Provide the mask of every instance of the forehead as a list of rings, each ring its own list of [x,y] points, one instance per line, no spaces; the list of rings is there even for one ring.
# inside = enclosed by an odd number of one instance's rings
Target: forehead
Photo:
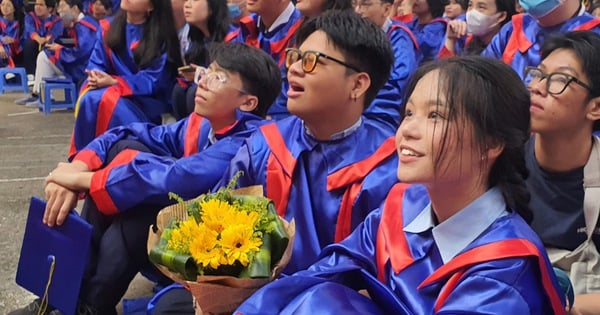
[[[551,53],[541,62],[540,66],[545,68],[549,71],[559,69],[563,69],[567,70],[571,69],[576,74],[582,74],[583,72],[582,62],[575,52],[571,49],[556,49]]]
[[[321,30],[317,30],[308,36],[304,42],[298,48],[303,52],[309,50],[321,52],[328,55],[335,57],[339,57],[343,55],[342,51],[335,47],[331,41],[326,34],[326,33]]]

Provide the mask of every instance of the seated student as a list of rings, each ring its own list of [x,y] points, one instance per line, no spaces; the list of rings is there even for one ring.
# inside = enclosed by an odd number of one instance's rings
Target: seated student
[[[450,0],[448,4],[444,8],[444,17],[450,21],[457,19],[465,21],[465,14],[469,5],[468,1],[464,0]]]
[[[58,13],[61,17],[66,30],[69,35],[68,39],[73,41],[73,45],[65,46],[56,42],[46,44],[44,49],[37,55],[36,72],[33,88],[32,86],[32,97],[36,97],[35,101],[26,103],[26,106],[38,107],[37,96],[40,92],[41,83],[43,78],[61,77],[70,79],[73,83],[78,84],[85,79],[85,67],[89,59],[96,41],[96,34],[99,24],[94,18],[87,16],[82,13],[82,4],[80,0],[60,0],[58,7]]]
[[[495,60],[471,55],[462,59],[448,59],[424,65],[416,72],[408,86],[405,117],[396,135],[396,144],[399,160],[397,175],[401,183],[394,186],[380,208],[372,212],[358,228],[343,242],[328,246],[321,254],[321,259],[307,270],[271,283],[262,288],[240,306],[235,314],[290,314],[318,308],[320,314],[564,314],[565,302],[541,242],[525,221],[532,219],[527,205],[528,195],[524,181],[526,174],[523,146],[529,136],[529,94],[515,73],[507,66]],[[367,289],[370,300],[355,290]]]
[[[442,16],[444,11],[444,7],[448,2],[448,0],[415,0],[412,13],[416,17],[410,22],[407,25],[417,39],[418,45],[423,57],[421,63],[437,59],[438,54],[444,42],[447,22]]]
[[[80,105],[76,110],[76,118],[69,155],[70,159],[95,138],[111,128],[134,122],[144,122],[161,123],[161,114],[170,112],[169,98],[175,81],[176,68],[181,64],[178,42],[173,20],[170,0],[141,0],[137,2],[122,1],[122,8],[111,21],[105,20],[100,21],[101,28],[97,34],[97,39],[87,67],[88,78],[83,84],[78,101]]]
[[[14,4],[12,0],[2,0],[0,4],[1,17],[0,18],[0,67],[15,67],[15,58],[20,51],[19,37],[20,33],[20,27],[17,15],[20,13],[16,12]]]
[[[62,35],[64,26],[60,17],[53,14],[56,4],[56,0],[36,0],[33,12],[29,12],[25,17],[24,21],[23,40],[23,45],[24,63],[27,75],[29,81],[33,82],[34,78],[37,57],[39,52],[44,48],[45,44],[50,43]],[[37,94],[14,101],[17,104],[22,105],[37,100]]]
[[[227,0],[227,4],[229,13],[229,16],[231,20],[231,24],[230,31],[233,32],[238,28],[240,24],[240,20],[250,14],[247,8],[246,4],[246,0]]]
[[[48,202],[44,222],[50,226],[60,225],[77,200],[77,192],[87,192],[90,196],[83,207],[82,216],[94,226],[92,273],[85,277],[80,295],[83,304],[104,314],[113,314],[117,304],[127,289],[130,282],[138,271],[149,266],[145,244],[149,225],[154,224],[158,211],[172,202],[167,193],[173,192],[188,200],[210,190],[222,176],[230,160],[246,138],[262,124],[268,107],[279,93],[280,83],[279,68],[269,56],[258,49],[241,44],[231,44],[216,48],[213,61],[208,69],[202,69],[196,96],[195,112],[185,119],[169,125],[156,125],[136,123],[110,130],[93,141],[69,163],[60,163],[46,180],[46,191]]]
[[[540,236],[548,250],[552,263],[570,274],[576,296],[574,306],[581,314],[600,314],[598,299],[600,295],[600,242],[598,212],[600,208],[600,191],[600,139],[591,135],[600,128],[600,35],[587,31],[577,31],[554,37],[549,37],[542,46],[542,60],[539,66],[527,68],[525,75],[531,95],[531,128],[534,133],[526,147],[527,166],[530,172],[527,182],[531,195],[530,207],[535,215],[531,226]],[[596,193],[587,188],[596,186]]]
[[[88,14],[98,21],[103,19],[107,17],[109,15],[110,9],[110,1],[108,0],[95,0],[91,5],[91,7]]]
[[[324,246],[343,239],[382,201],[387,191],[397,181],[392,171],[396,168],[397,158],[394,153],[393,135],[373,120],[363,118],[362,113],[386,81],[393,62],[393,54],[387,37],[374,24],[350,11],[331,10],[304,23],[297,35],[298,49],[287,49],[286,63],[290,85],[288,107],[293,116],[262,127],[245,142],[231,162],[230,167],[217,187],[227,183],[232,176],[241,170],[245,173],[239,180],[239,187],[261,184],[265,187],[266,196],[273,200],[279,214],[287,220],[295,219],[296,231],[292,259],[283,272],[290,273],[303,269],[313,263]],[[166,292],[155,302],[156,308],[152,314],[193,314],[191,294],[182,289]]]
[[[483,52],[482,55],[502,60],[509,65],[523,78],[526,66],[537,66],[540,62],[540,48],[545,38],[553,33],[563,33],[576,30],[591,30],[596,33],[600,34],[600,20],[587,13],[579,0],[518,0],[526,13],[513,15],[511,22],[503,26]]]
[[[184,65],[189,66],[186,70],[179,71],[178,83],[174,86],[172,94],[172,106],[174,117],[178,120],[188,116],[194,109],[194,96],[196,89],[193,79],[195,66],[200,66],[204,67],[208,66],[210,59],[208,55],[209,47],[212,43],[216,43],[223,42],[228,32],[229,28],[228,8],[225,2],[220,0],[186,0],[182,10],[189,28],[187,36],[187,46],[183,56]]]
[[[285,49],[294,46],[294,37],[303,20],[301,13],[296,9],[290,0],[262,0],[262,1],[246,3],[246,8],[252,14],[240,20],[240,27],[227,35],[226,41],[243,42],[261,49],[268,53],[281,67],[282,85],[282,89],[277,101],[269,108],[269,117],[276,120],[288,117],[289,113],[286,107],[288,85],[286,77],[286,70],[284,66]]]
[[[440,52],[439,57],[444,58],[456,55],[473,54],[480,54],[491,41],[503,25],[511,21],[512,16],[516,13],[514,0],[471,0],[471,8],[466,15],[466,20],[457,19],[449,22],[447,27],[445,43]]]
[[[399,21],[392,21],[389,17],[392,8],[393,0],[382,0],[381,2],[372,4],[367,6],[356,5],[356,12],[363,17],[368,19],[375,23],[386,34],[390,41],[394,52],[394,64],[388,81],[393,87],[397,89],[397,95],[401,96],[410,76],[417,68],[422,56],[416,39],[408,27],[403,23]]]

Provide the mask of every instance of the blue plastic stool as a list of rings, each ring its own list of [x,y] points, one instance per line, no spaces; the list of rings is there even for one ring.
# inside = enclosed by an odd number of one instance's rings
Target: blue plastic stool
[[[67,79],[48,78],[44,78],[41,87],[41,94],[39,98],[39,110],[44,112],[45,115],[49,115],[52,109],[74,109],[76,98],[76,85],[71,80]],[[65,100],[63,101],[52,100],[52,90],[64,90],[65,96]]]
[[[21,91],[28,94],[29,90],[27,83],[27,76],[25,68],[20,67],[12,68],[4,67],[6,68],[0,68],[0,93],[4,93],[7,91]],[[15,75],[15,79],[18,83],[12,83],[8,82],[5,78],[6,74],[11,74]]]

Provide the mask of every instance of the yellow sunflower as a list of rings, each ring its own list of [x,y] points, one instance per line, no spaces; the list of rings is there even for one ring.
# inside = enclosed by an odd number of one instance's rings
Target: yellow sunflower
[[[232,221],[231,216],[238,212],[235,207],[229,204],[228,202],[214,199],[209,200],[201,202],[200,206],[202,210],[202,217],[203,223],[207,228],[212,230],[220,234],[228,224]]]
[[[232,265],[238,260],[244,267],[248,265],[249,261],[249,255],[253,252],[258,252],[259,248],[262,244],[262,240],[254,235],[254,230],[253,226],[249,226],[237,224],[238,225],[231,225],[225,228],[221,234],[221,240],[220,238],[221,247],[227,259],[227,264]]]
[[[217,240],[218,234],[202,225],[200,225],[197,232],[191,240],[189,247],[190,253],[198,265],[205,267],[209,266],[215,270],[224,260],[222,250],[217,245]]]
[[[181,223],[178,228],[172,230],[170,239],[168,241],[167,245],[167,249],[175,251],[182,254],[189,254],[189,244],[191,239],[193,239],[198,232],[199,226],[192,217]]]

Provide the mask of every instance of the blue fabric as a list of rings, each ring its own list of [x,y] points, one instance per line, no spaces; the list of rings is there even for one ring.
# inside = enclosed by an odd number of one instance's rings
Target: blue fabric
[[[345,138],[334,141],[317,141],[306,134],[302,121],[296,117],[290,117],[276,123],[290,153],[298,161],[292,176],[292,183],[285,220],[295,219],[296,229],[292,260],[283,272],[289,273],[304,269],[316,260],[323,247],[334,242],[334,236],[341,199],[347,187],[327,191],[327,176],[346,166],[354,164],[372,155],[380,146],[383,141],[390,137],[394,133],[379,127],[379,123],[363,118],[363,123],[356,131]],[[272,151],[268,146],[262,133],[254,133],[244,144],[233,159],[224,177],[216,187],[224,185],[240,170],[244,172],[238,183],[240,187],[252,185],[264,185],[267,192],[269,185],[266,181],[266,165]],[[371,210],[377,208],[388,190],[396,181],[397,155],[393,154],[367,175],[363,182],[362,188],[353,206],[351,228],[355,228]]]
[[[9,57],[10,58],[14,58],[17,53],[21,51],[19,45],[20,45],[19,32],[19,24],[18,20],[9,21],[4,18],[0,16],[0,36],[4,37],[7,36],[13,38],[16,42],[12,44],[1,44]],[[0,62],[0,66],[7,67],[8,65],[3,58]]]
[[[62,47],[58,52],[44,49],[44,51],[52,62],[69,78],[75,83],[77,84],[87,76],[85,72],[86,66],[96,42],[96,33],[99,27],[98,22],[93,18],[89,16],[85,16],[82,20],[77,22],[74,26],[75,38],[76,45],[73,47]]]
[[[167,60],[166,52],[147,64],[140,67],[134,63],[133,49],[142,38],[143,30],[143,24],[137,25],[127,23],[125,33],[127,51],[120,53],[110,51],[104,44],[104,34],[102,28],[97,31],[97,39],[86,69],[93,70],[101,70],[121,80],[118,85],[91,90],[80,97],[80,106],[73,133],[72,154],[80,150],[97,136],[109,129],[135,122],[145,122],[160,123],[160,114],[171,111],[170,98],[175,79],[176,70],[174,64]],[[115,99],[117,104],[113,109],[108,107],[101,100],[106,98]],[[98,117],[105,117],[109,122],[107,127],[97,125]],[[103,20],[106,26],[107,20]]]
[[[90,189],[91,197],[107,192],[118,211],[124,211],[141,203],[163,206],[173,203],[168,197],[169,192],[175,193],[185,199],[189,199],[209,191],[222,176],[230,161],[246,138],[265,122],[262,118],[249,113],[237,111],[237,123],[225,132],[216,135],[217,142],[211,145],[209,139],[211,128],[209,121],[194,113],[187,118],[172,124],[155,126],[151,124],[137,123],[112,129],[96,139],[85,148],[84,152],[91,150],[102,162],[106,164],[107,153],[114,144],[121,140],[131,140],[140,142],[147,146],[151,152],[138,152],[132,160],[114,167],[105,168],[96,173],[92,180],[99,190]],[[184,148],[192,139],[197,139],[195,145],[198,149],[187,156]],[[189,128],[190,120],[200,120],[199,129]],[[106,210],[106,204],[97,202],[97,206],[102,210]],[[80,159],[76,155],[75,160]]]
[[[522,28],[524,37],[528,39],[532,46],[525,51],[518,51],[510,63],[510,65],[517,73],[523,79],[525,66],[538,66],[541,61],[540,50],[545,38],[556,33],[565,33],[574,30],[581,25],[594,19],[590,13],[585,13],[574,17],[561,24],[551,27],[541,27],[533,17],[528,14],[523,14],[523,26]],[[513,32],[513,22],[505,24],[495,36],[487,47],[481,54],[484,56],[501,59]],[[591,31],[600,35],[600,27],[596,26]],[[519,36],[515,32],[514,36]]]
[[[407,25],[417,39],[418,44],[423,57],[421,63],[437,59],[440,50],[444,44],[444,37],[445,39],[447,20],[440,18],[436,18],[427,24],[419,24],[418,18],[415,17],[412,22]]]
[[[64,26],[61,18],[55,15],[51,15],[43,20],[36,16],[34,12],[30,12],[24,16],[24,27],[22,36],[24,40],[31,39],[31,36],[35,33],[42,37],[50,36],[49,42],[53,42],[55,40],[60,37],[63,32]]]
[[[430,229],[419,233],[403,232],[413,261],[397,273],[393,271],[389,260],[385,265],[383,285],[374,279],[377,275],[376,259],[377,237],[383,211],[381,207],[370,214],[352,235],[340,243],[328,246],[323,252],[320,260],[307,270],[268,284],[243,303],[236,312],[240,314],[294,314],[300,310],[319,307],[319,313],[334,314],[335,308],[329,308],[337,287],[328,290],[330,282],[342,284],[355,290],[367,289],[373,303],[383,314],[433,314],[435,303],[447,279],[419,288],[424,279],[443,264]],[[548,297],[541,282],[537,259],[529,257],[495,260],[468,267],[456,286],[437,314],[552,314]],[[524,239],[534,244],[543,254],[543,244],[517,213],[512,212],[495,220],[489,228],[460,252],[464,252],[482,245],[508,239]],[[389,216],[390,220],[402,219],[406,227],[430,202],[423,186],[410,186],[403,196],[388,196],[388,198],[403,198],[402,209],[390,209],[396,213]],[[551,272],[552,291],[561,292],[548,259],[544,255],[542,264]],[[337,303],[351,306],[355,300],[365,301],[349,294],[345,296],[337,296]],[[468,226],[456,226],[455,229],[468,229]],[[371,281],[364,281],[366,274],[370,275]],[[385,244],[393,248],[394,244]],[[391,292],[396,298],[390,297]]]

